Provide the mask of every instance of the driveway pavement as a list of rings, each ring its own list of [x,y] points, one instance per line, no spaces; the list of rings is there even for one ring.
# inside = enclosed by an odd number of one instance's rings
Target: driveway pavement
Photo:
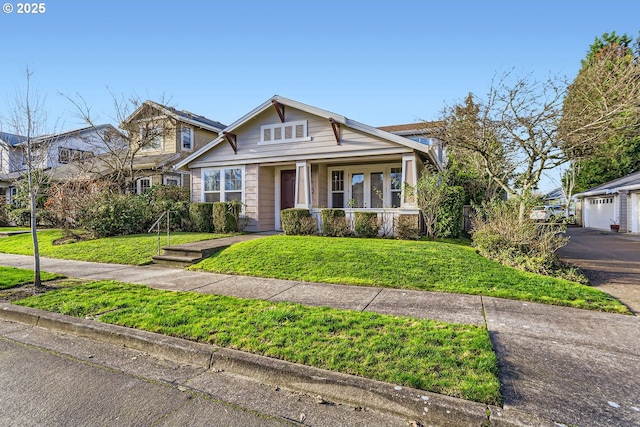
[[[41,262],[43,270],[80,278],[109,279],[144,284],[155,288],[231,295],[237,297],[296,302],[307,304],[435,319],[449,322],[487,325],[498,359],[505,406],[497,411],[492,409],[492,426],[560,426],[564,425],[598,427],[623,426],[640,426],[640,317],[605,313],[488,297],[324,284],[215,274],[154,266],[135,267],[43,258]],[[0,254],[0,265],[32,268],[32,257]],[[461,411],[478,410],[477,404],[456,404]],[[480,425],[455,422],[449,425]],[[428,401],[434,404],[436,397]],[[454,410],[449,406],[447,414]]]
[[[623,233],[617,233],[571,226],[566,232],[570,239],[569,243],[558,252],[561,259],[581,269],[590,280],[591,284],[599,289],[612,295],[626,305],[636,314],[640,314],[640,235],[634,235]]]

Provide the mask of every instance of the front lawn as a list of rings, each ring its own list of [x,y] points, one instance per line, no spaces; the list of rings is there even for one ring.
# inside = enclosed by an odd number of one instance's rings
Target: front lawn
[[[156,290],[143,286],[107,281],[98,281],[55,290],[17,302],[17,304],[79,317],[97,317],[101,321],[245,351],[294,362],[490,404],[501,404],[501,399],[496,356],[493,352],[488,332],[484,327],[443,323],[436,321],[320,307],[309,307],[292,303],[242,299],[224,296]]]
[[[34,274],[33,270],[24,269],[12,267],[0,266],[0,290],[3,290],[34,282]],[[44,281],[51,280],[64,276],[45,272],[41,272],[41,280]]]
[[[43,230],[38,232],[40,256],[47,257],[97,262],[142,265],[150,263],[152,258],[158,251],[158,240],[156,234],[148,234],[110,237],[101,239],[80,241],[74,243],[54,244],[56,240],[62,239],[64,235],[61,230]],[[0,239],[0,253],[6,253],[26,255],[33,255],[33,246],[30,234],[22,234]],[[225,237],[228,235],[205,233],[192,233],[177,232],[169,234],[171,245]],[[161,246],[166,246],[167,241],[166,234],[161,234]]]
[[[447,243],[439,241],[403,241],[399,240],[286,236],[274,236],[235,244],[189,268],[212,272],[306,281],[471,294],[522,300],[618,313],[629,313],[627,308],[611,296],[594,288],[573,282],[516,270],[480,256],[472,247],[458,243]]]

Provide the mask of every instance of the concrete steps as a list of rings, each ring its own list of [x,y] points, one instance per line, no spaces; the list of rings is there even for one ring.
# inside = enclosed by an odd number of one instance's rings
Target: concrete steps
[[[162,247],[162,253],[152,257],[153,263],[171,267],[184,268],[196,263],[201,260],[208,257],[217,251],[224,249],[236,243],[270,236],[279,233],[273,232],[260,233],[245,234],[217,239],[170,246]]]

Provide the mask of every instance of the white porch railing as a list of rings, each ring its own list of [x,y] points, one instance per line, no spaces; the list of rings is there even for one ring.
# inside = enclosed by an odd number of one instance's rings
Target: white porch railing
[[[353,231],[354,225],[354,220],[355,212],[375,212],[381,225],[379,233],[380,236],[394,236],[394,222],[401,215],[419,215],[419,209],[395,208],[340,208],[345,212],[345,216],[349,221]],[[322,208],[313,208],[309,210],[317,222],[318,230],[322,230],[322,221],[321,214]]]

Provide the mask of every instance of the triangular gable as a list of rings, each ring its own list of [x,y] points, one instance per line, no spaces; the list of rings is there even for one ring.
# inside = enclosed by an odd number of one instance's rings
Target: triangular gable
[[[175,169],[184,167],[196,160],[220,144],[227,143],[231,143],[230,139],[234,134],[233,132],[249,121],[262,113],[268,109],[280,106],[288,107],[323,118],[331,122],[333,126],[344,126],[371,136],[409,148],[427,155],[438,168],[443,168],[433,147],[391,133],[350,119],[344,116],[321,109],[286,98],[275,95],[224,129],[220,136],[207,144],[180,162],[176,164]],[[282,114],[279,110],[277,114]]]
[[[136,119],[147,107],[155,110],[166,116],[170,117],[180,122],[189,124],[193,126],[212,131],[219,134],[226,125],[215,121],[186,111],[180,111],[173,108],[162,105],[153,101],[147,100],[138,107],[133,113],[129,115],[125,121],[125,123],[130,123]]]

